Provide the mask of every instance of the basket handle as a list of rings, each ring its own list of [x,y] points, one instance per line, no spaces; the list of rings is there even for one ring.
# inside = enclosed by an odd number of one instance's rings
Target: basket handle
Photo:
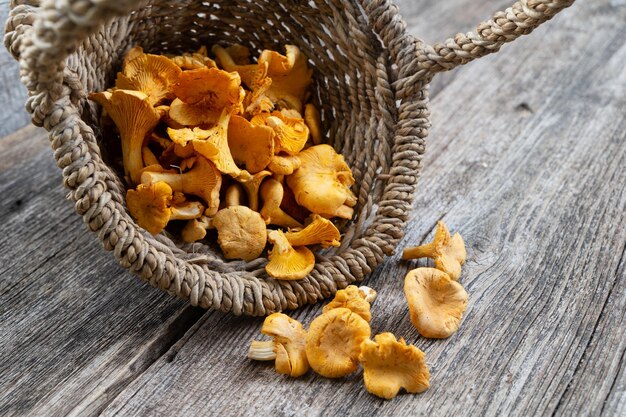
[[[19,57],[22,74],[22,80],[31,94],[27,104],[27,110],[33,114],[33,123],[41,125],[45,117],[53,111],[54,103],[68,91],[63,85],[65,78],[64,74],[66,58],[76,50],[77,46],[89,36],[97,32],[106,21],[113,17],[127,14],[139,8],[141,0],[12,0],[12,8],[24,4],[32,5],[31,11],[35,14],[32,18],[32,27],[28,27],[28,34],[24,34],[14,41],[19,43],[13,50]]]
[[[510,7],[505,10],[494,13],[491,19],[478,25],[475,31],[464,34],[459,33],[443,42],[428,45],[418,42],[418,54],[417,58],[420,69],[426,70],[431,76],[439,72],[447,71],[481,57],[499,50],[501,46],[531,32],[541,24],[550,19],[560,11],[573,4],[575,0],[518,0]]]

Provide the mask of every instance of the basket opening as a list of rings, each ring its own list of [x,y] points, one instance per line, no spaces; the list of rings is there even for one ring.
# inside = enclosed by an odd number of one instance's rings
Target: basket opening
[[[251,1],[226,0],[206,2],[197,1],[163,2],[152,0],[146,6],[126,17],[116,19],[105,26],[99,34],[88,39],[68,61],[68,65],[80,75],[87,92],[102,90],[112,85],[125,52],[134,45],[140,45],[148,52],[173,54],[193,51],[204,45],[208,47],[216,43],[226,45],[238,43],[249,47],[255,57],[265,48],[284,51],[284,44],[293,44],[299,47],[308,58],[314,73],[312,100],[320,108],[327,142],[343,155],[353,171],[356,181],[354,190],[359,199],[353,220],[340,223],[343,235],[343,246],[316,253],[321,257],[340,255],[356,239],[362,237],[374,217],[385,184],[378,176],[390,174],[393,134],[398,115],[395,97],[383,94],[391,82],[391,65],[385,51],[359,8],[346,1],[279,2],[263,0]],[[111,135],[102,135],[100,150],[103,158],[118,177],[122,177],[119,164],[114,163],[120,154],[119,146]],[[98,131],[98,113],[92,103],[84,103],[83,118]],[[202,244],[185,245],[170,236],[177,245],[192,254],[220,251]],[[219,271],[231,271],[245,263],[224,261],[212,267]]]

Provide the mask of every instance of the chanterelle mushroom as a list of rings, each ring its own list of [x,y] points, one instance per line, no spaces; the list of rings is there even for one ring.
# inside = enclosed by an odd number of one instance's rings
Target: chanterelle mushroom
[[[120,133],[124,168],[132,183],[137,185],[140,181],[141,171],[144,167],[142,155],[142,147],[146,136],[158,123],[160,119],[159,112],[153,108],[147,95],[139,91],[121,90],[110,92],[91,93],[88,98],[101,104],[116,125]]]
[[[146,94],[150,103],[154,106],[158,105],[162,100],[174,98],[173,87],[181,74],[181,69],[172,61],[167,57],[159,55],[145,54],[141,47],[137,46],[127,55],[132,59],[125,59],[122,72],[118,73],[116,83],[117,89],[132,90],[137,90]]]
[[[354,285],[348,285],[345,289],[337,291],[333,300],[326,304],[323,308],[324,313],[336,308],[347,308],[359,315],[369,323],[371,319],[370,306],[370,300],[376,298],[376,292],[372,289],[368,287],[359,288]]]
[[[221,174],[216,168],[214,164],[203,157],[199,155],[184,161],[184,167],[192,168],[190,170],[181,174],[157,172],[153,172],[146,170],[141,174],[141,182],[147,184],[162,181],[168,184],[175,191],[179,191],[188,194],[196,195],[204,200],[207,204],[206,215],[211,216],[217,212],[219,205],[219,193],[222,181]]]
[[[368,339],[363,342],[359,359],[364,369],[364,380],[367,391],[376,396],[387,399],[394,398],[402,387],[409,393],[421,393],[428,389],[430,374],[426,364],[424,352],[412,345],[407,345],[402,337],[398,341],[392,333],[383,333],[375,336],[373,341]]]
[[[268,240],[274,245],[273,249],[269,251],[269,261],[266,265],[266,271],[269,276],[279,279],[286,280],[293,280],[302,279],[310,273],[315,264],[315,258],[313,253],[306,247],[292,247],[282,231],[278,230],[273,230],[268,232]]]
[[[183,220],[193,219],[201,216],[204,210],[202,204],[195,202],[189,202],[183,205],[177,206],[172,206],[172,198],[173,192],[171,187],[166,182],[157,182],[148,185],[144,184],[140,184],[136,190],[130,189],[127,192],[127,203],[130,214],[137,222],[142,227],[152,234],[156,235],[162,231],[169,221],[178,219]]]
[[[205,123],[211,123],[219,119],[223,111],[231,112],[241,110],[241,105],[246,92],[240,87],[241,79],[237,73],[231,73],[214,68],[201,68],[183,72],[174,88],[177,99],[172,102],[170,106],[169,116],[175,121],[186,126],[199,125]]]
[[[279,175],[291,175],[294,171],[300,167],[301,161],[299,157],[295,156],[274,155],[271,159],[269,163],[268,168],[272,173]]]
[[[206,158],[212,161],[220,172],[234,176],[240,175],[241,171],[236,165],[228,145],[228,131],[231,114],[228,110],[224,110],[220,115],[217,124],[213,127],[207,130],[196,127],[192,129],[187,128],[177,129],[168,128],[167,131],[172,141],[181,146],[185,146],[189,143],[191,143],[195,151]]]
[[[258,213],[244,206],[233,206],[221,210],[212,218],[211,225],[217,229],[218,233],[218,243],[223,252],[226,259],[242,259],[248,261],[258,258],[266,246],[267,236],[266,224]]]
[[[323,144],[310,147],[298,155],[302,162],[300,167],[293,174],[286,177],[287,184],[293,191],[298,204],[317,214],[327,217],[337,216],[344,218],[351,218],[353,211],[351,207],[356,204],[356,198],[350,188],[355,182],[350,169],[341,155],[337,154],[331,146]]]
[[[263,206],[260,212],[267,224],[271,224],[288,228],[299,228],[303,226],[300,223],[283,211],[280,207],[283,197],[283,186],[277,181],[273,179],[267,179],[260,188],[260,195],[263,202]]]
[[[462,266],[466,259],[466,251],[463,239],[458,232],[451,236],[447,227],[443,221],[439,221],[433,242],[423,245],[404,249],[402,259],[412,259],[426,257],[433,259],[436,268],[446,273],[454,280],[458,280],[461,275]]]
[[[362,342],[369,338],[371,330],[368,322],[348,308],[336,308],[326,312],[314,319],[309,328],[306,338],[306,353],[311,367],[316,373],[329,378],[337,378],[345,376],[357,370],[359,364],[358,359],[361,349]]]
[[[468,294],[460,284],[449,277],[446,273],[434,268],[418,268],[409,272],[405,278],[404,291],[409,307],[411,321],[421,335],[428,338],[448,338],[457,331],[467,304]]]
[[[253,174],[258,172],[266,168],[270,162],[274,153],[274,132],[270,127],[266,126],[253,125],[243,117],[235,115],[231,117],[228,127],[228,146],[235,162],[241,164],[245,164],[246,170]]]
[[[311,221],[306,227],[296,232],[287,232],[286,236],[290,243],[295,246],[307,246],[320,244],[323,248],[327,248],[331,246],[337,247],[340,246],[340,232],[331,221],[313,213],[310,217]]]
[[[260,171],[251,176],[247,171],[243,170],[240,175],[235,178],[239,183],[245,189],[248,199],[248,204],[251,209],[258,212],[259,202],[259,190],[265,178],[271,175],[271,172],[267,171]]]
[[[202,239],[206,236],[206,230],[211,227],[211,222],[209,217],[202,216],[196,219],[189,220],[183,229],[181,233],[182,240],[187,243],[192,243]]]
[[[289,375],[293,377],[298,377],[304,375],[309,369],[309,365],[305,350],[305,346],[306,332],[301,323],[281,313],[274,313],[267,317],[264,322],[261,333],[271,336],[274,340],[267,342],[253,341],[249,349],[248,357],[255,360],[268,360],[275,359],[275,368],[278,373]],[[270,354],[270,348],[273,355]]]
[[[282,151],[290,155],[296,155],[304,148],[309,136],[309,129],[303,119],[298,119],[288,118],[284,116],[279,112],[273,112],[271,116],[266,118],[265,124],[274,130],[275,136],[276,152]]]

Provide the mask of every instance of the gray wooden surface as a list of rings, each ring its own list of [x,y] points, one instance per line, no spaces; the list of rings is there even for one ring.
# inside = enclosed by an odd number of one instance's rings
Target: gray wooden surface
[[[416,244],[430,237],[439,218],[466,238],[469,258],[460,281],[470,293],[469,307],[459,332],[448,340],[432,341],[420,338],[410,323],[402,292],[402,279],[406,271],[424,262],[400,262],[397,256],[389,259],[366,281],[381,293],[373,309],[373,332],[390,331],[425,350],[431,371],[431,389],[420,395],[402,395],[391,401],[380,400],[365,393],[360,372],[340,380],[327,380],[311,374],[295,381],[276,374],[270,365],[249,362],[244,356],[249,342],[257,336],[262,320],[236,317],[192,308],[143,284],[122,269],[85,228],[67,200],[44,133],[30,126],[0,140],[0,298],[0,415],[144,415],[148,416],[453,415],[589,415],[626,416],[626,45],[626,2],[602,0],[593,2],[580,1],[544,27],[493,55],[436,79],[432,91],[432,127],[419,194],[404,244]],[[397,1],[414,31],[432,43],[458,30],[465,31],[507,1]],[[318,304],[292,313],[307,324],[322,309]],[[1,82],[11,90],[15,79]]]

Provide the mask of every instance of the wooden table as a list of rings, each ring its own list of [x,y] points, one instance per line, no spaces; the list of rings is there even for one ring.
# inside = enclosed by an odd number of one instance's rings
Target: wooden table
[[[0,290],[0,415],[29,415],[263,416],[392,415],[472,416],[485,415],[587,415],[626,416],[626,403],[626,3],[622,0],[580,1],[545,26],[493,56],[437,78],[432,87],[432,129],[412,219],[402,246],[428,241],[439,218],[466,238],[469,257],[460,280],[471,296],[460,331],[448,340],[425,340],[410,324],[401,284],[407,270],[425,264],[390,258],[365,281],[381,295],[373,307],[373,332],[390,331],[425,350],[432,376],[430,390],[420,395],[402,395],[391,401],[383,401],[365,392],[361,371],[341,380],[326,380],[311,373],[295,381],[276,374],[270,364],[253,363],[245,358],[249,342],[257,336],[262,320],[202,311],[147,286],[121,268],[86,229],[65,195],[44,131],[26,126],[0,140]],[[398,1],[413,32],[432,42],[460,30],[465,31],[509,1],[474,2],[469,0]],[[16,66],[2,55],[3,109],[21,108],[24,92],[17,84]],[[292,313],[307,325],[321,308],[319,304]],[[14,112],[2,126],[24,126],[25,114]]]

